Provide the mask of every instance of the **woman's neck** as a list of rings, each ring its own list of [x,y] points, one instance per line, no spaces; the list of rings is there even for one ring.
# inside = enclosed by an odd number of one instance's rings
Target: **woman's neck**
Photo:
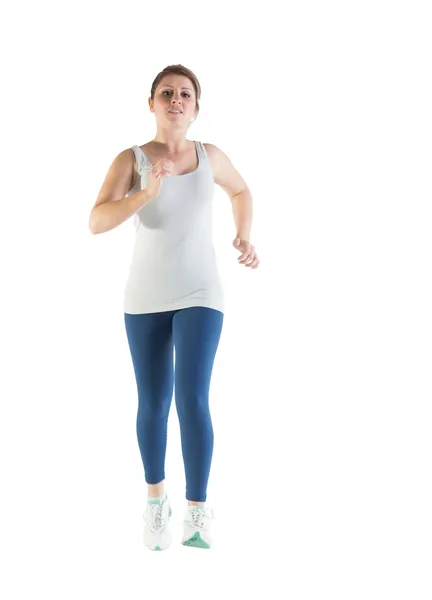
[[[169,153],[173,154],[177,154],[182,152],[187,149],[191,142],[184,137],[186,132],[182,131],[175,131],[159,130],[159,128],[155,137],[152,141],[156,146],[163,146]]]

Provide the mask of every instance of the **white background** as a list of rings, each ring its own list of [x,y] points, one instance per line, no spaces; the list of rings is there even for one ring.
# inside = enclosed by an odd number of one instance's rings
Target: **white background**
[[[431,599],[431,294],[431,23],[425,2],[374,2],[130,2],[20,3],[2,18],[2,264],[0,453],[1,457],[1,596],[6,599],[169,598],[272,597],[297,599]],[[238,251],[232,247],[235,231],[229,197],[217,187],[214,204],[214,241],[227,298],[224,327],[213,373],[210,401],[215,441],[207,504],[215,509],[214,546],[208,553],[179,545],[186,499],[178,420],[173,400],[169,422],[165,484],[173,507],[174,542],[167,552],[149,552],[141,541],[146,490],[135,430],[137,395],[122,313],[123,292],[133,244],[132,219],[106,234],[93,236],[87,220],[111,162],[121,150],[152,140],[157,129],[147,101],[154,78],[165,66],[180,63],[195,71],[202,85],[201,112],[186,137],[218,145],[231,159],[252,190],[254,205],[252,237],[262,264],[253,271],[237,264]]]

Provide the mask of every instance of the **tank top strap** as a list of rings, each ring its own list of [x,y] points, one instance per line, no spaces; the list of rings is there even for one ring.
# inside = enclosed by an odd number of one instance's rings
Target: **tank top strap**
[[[199,141],[196,141],[195,143],[200,160],[200,162],[203,162],[208,163],[209,161],[207,153],[203,143]]]
[[[135,166],[136,170],[141,177],[143,171],[147,170],[151,170],[152,166],[150,162],[144,153],[138,145],[132,145],[132,149],[134,152],[136,161]]]

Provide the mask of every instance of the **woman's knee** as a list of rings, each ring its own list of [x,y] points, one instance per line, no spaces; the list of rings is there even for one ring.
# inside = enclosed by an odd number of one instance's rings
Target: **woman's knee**
[[[185,419],[189,421],[204,422],[208,420],[210,416],[209,399],[208,394],[191,393],[187,394],[182,394],[178,393],[176,396],[176,404],[177,410],[180,420]]]
[[[167,419],[168,417],[171,401],[166,398],[162,400],[158,400],[157,398],[153,398],[150,402],[147,398],[140,398],[138,408],[138,419],[146,421],[158,421]]]

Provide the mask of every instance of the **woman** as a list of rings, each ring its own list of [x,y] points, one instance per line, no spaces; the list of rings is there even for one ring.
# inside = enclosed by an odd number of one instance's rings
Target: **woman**
[[[145,546],[153,550],[167,549],[171,540],[169,521],[172,511],[164,488],[168,417],[175,383],[175,401],[180,424],[181,440],[186,480],[186,510],[182,544],[208,549],[211,545],[210,523],[214,513],[204,505],[213,451],[213,431],[209,407],[209,392],[212,369],[221,333],[224,313],[224,296],[212,241],[212,199],[216,182],[231,198],[236,231],[234,246],[241,254],[238,258],[240,264],[255,270],[260,263],[250,239],[252,216],[252,201],[249,189],[226,155],[214,145],[185,139],[188,128],[199,112],[200,85],[195,75],[181,64],[164,68],[152,84],[149,106],[156,118],[157,130],[155,138],[145,144],[122,151],[112,163],[90,216],[90,229],[94,234],[109,231],[134,215],[136,230],[135,245],[124,297],[125,324],[138,390],[137,436],[148,489],[144,535]]]

